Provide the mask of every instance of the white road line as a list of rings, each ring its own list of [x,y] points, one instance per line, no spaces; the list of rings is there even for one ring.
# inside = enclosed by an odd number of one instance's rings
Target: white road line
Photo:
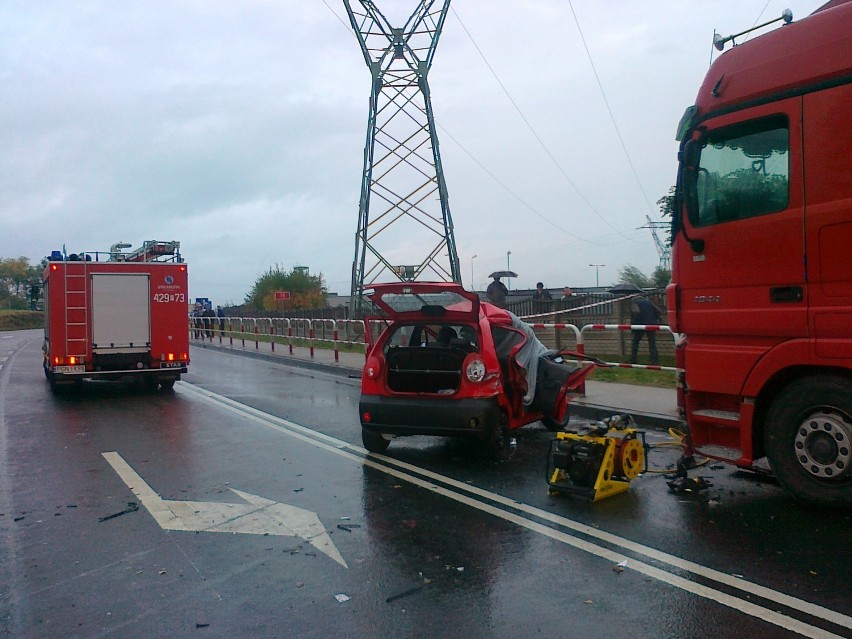
[[[846,628],[852,628],[852,617],[689,561],[502,496],[382,455],[368,454],[365,449],[253,408],[212,392],[179,381],[176,387],[179,392],[186,392],[267,427],[365,465],[479,510],[493,515],[615,563],[622,561],[625,557],[611,550],[546,526],[415,476],[411,472],[516,510],[527,513],[624,549],[774,602]],[[631,558],[629,568],[655,579],[813,639],[836,638],[840,636],[796,619],[712,588],[694,582]],[[405,469],[408,473],[389,467],[385,463]],[[365,460],[360,454],[370,455]]]

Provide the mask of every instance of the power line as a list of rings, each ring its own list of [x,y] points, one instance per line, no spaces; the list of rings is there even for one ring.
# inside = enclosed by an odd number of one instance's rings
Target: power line
[[[642,185],[623,138],[614,116],[592,57],[577,16],[571,0],[568,0],[568,4],[571,10],[573,18],[589,61],[592,71],[597,83],[615,131],[638,187],[650,211],[654,210]]]
[[[617,233],[624,235],[608,221],[592,204],[580,190],[567,173],[534,128],[495,71],[458,14],[455,9],[451,8],[452,13],[457,19],[476,50],[518,114],[551,161],[584,203],[605,223]]]
[[[597,242],[592,242],[573,233],[562,227],[545,216],[522,198],[504,183],[493,173],[486,167],[466,148],[442,124],[438,123],[438,125],[441,129],[471,160],[497,184],[522,205],[535,215],[551,225],[555,228],[575,239],[595,244]]]

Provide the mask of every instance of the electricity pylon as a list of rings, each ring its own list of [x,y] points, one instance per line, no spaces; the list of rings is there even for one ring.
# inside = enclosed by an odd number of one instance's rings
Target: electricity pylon
[[[398,280],[453,281],[461,283],[461,274],[431,103],[428,75],[450,2],[445,0],[439,8],[433,8],[434,0],[421,0],[403,27],[394,29],[372,0],[357,0],[360,8],[354,11],[349,0],[343,1],[372,77],[372,84],[359,206],[359,217],[352,277],[350,309],[353,316],[361,309],[364,291],[377,282]]]
[[[656,230],[667,228],[671,225],[664,222],[655,222],[647,214],[645,215],[648,225],[638,228],[649,228],[651,232],[658,254],[660,268],[667,271],[671,271],[671,248],[663,244]]]

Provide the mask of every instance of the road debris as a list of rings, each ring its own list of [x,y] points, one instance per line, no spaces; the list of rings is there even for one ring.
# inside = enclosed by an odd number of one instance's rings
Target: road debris
[[[361,526],[357,524],[339,524],[338,523],[337,528],[351,533],[352,529],[356,529],[361,528]]]
[[[99,518],[99,523],[107,521],[123,515],[138,511],[139,509],[139,504],[135,502],[127,502],[127,508],[119,512]]]
[[[671,492],[676,494],[695,493],[706,490],[712,486],[712,483],[701,477],[689,478],[691,477],[679,477],[666,482]]]
[[[391,596],[386,599],[386,603],[390,603],[394,601],[398,600],[416,593],[423,589],[423,585],[419,585],[408,589],[404,591]]]
[[[339,593],[334,595],[335,599],[340,603],[342,603],[350,600],[351,598],[347,595],[343,593]]]
[[[613,565],[612,569],[616,574],[620,574],[624,572],[624,571],[627,566],[628,562],[629,561],[625,560],[624,561],[617,563],[614,567]]]

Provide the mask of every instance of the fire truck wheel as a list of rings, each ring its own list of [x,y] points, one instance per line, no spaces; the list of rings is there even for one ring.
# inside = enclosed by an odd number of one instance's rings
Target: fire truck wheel
[[[824,506],[852,506],[852,386],[848,380],[829,376],[816,376],[795,381],[781,392],[768,411],[764,436],[767,456],[779,483],[799,500]]]
[[[362,441],[364,446],[369,452],[378,453],[384,453],[388,447],[391,440],[381,433],[372,432],[362,428]]]

